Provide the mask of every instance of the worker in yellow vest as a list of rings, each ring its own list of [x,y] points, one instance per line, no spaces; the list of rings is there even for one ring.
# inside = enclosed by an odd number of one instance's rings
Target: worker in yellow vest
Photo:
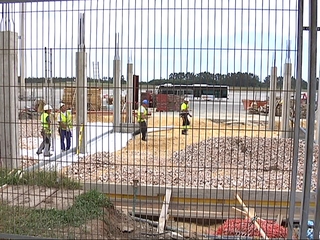
[[[60,137],[61,151],[66,151],[70,149],[71,148],[71,144],[72,130],[73,124],[72,115],[70,111],[67,111],[67,109],[64,103],[61,103],[60,106],[60,114],[58,114],[58,118],[57,120],[59,124],[58,130]],[[66,141],[66,145],[65,143]]]
[[[42,154],[43,149],[44,150],[44,154],[43,152],[44,157],[49,157],[53,155],[51,153],[50,155],[51,137],[51,115],[52,107],[49,105],[45,105],[43,108],[44,112],[41,115],[41,121],[42,127],[41,134],[43,138],[43,140],[41,144],[36,153],[37,154],[39,155]]]
[[[146,141],[147,129],[147,125],[148,111],[149,101],[145,99],[146,100],[143,100],[141,105],[139,107],[137,113],[137,121],[139,124],[139,129],[133,133],[132,134],[132,138],[133,138],[137,135],[141,133],[142,135],[142,140],[145,141]]]
[[[188,98],[184,98],[184,100],[182,104],[181,103],[180,112],[180,116],[182,119],[182,134],[184,135],[188,135],[188,130],[190,127],[190,119],[189,121],[188,116],[192,117],[190,113],[189,112],[189,100]]]

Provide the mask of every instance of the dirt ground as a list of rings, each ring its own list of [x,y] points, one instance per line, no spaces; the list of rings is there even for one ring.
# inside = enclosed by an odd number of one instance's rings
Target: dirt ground
[[[238,121],[213,121],[209,119],[191,118],[191,128],[190,128],[187,136],[181,134],[181,128],[182,122],[180,117],[170,115],[162,114],[161,117],[152,115],[148,120],[148,128],[155,128],[169,126],[173,126],[173,128],[168,130],[152,132],[148,133],[148,142],[141,141],[140,136],[138,136],[133,140],[129,140],[127,146],[115,153],[118,164],[132,164],[153,165],[158,163],[154,159],[163,158],[169,159],[173,153],[184,149],[189,145],[191,145],[213,137],[219,137],[223,138],[228,136],[243,137],[241,136],[254,137],[277,137],[279,133],[278,131],[272,131],[267,130],[267,126],[264,121],[256,122],[247,121],[246,123]],[[114,121],[112,116],[93,115],[88,118],[93,122],[110,122]],[[148,162],[148,157],[151,153],[154,156],[153,161]],[[98,169],[96,176],[101,175]],[[95,179],[90,180],[95,181]]]
[[[66,239],[124,239],[172,239],[171,236],[173,234],[178,234],[183,237],[187,239],[204,239],[199,233],[198,235],[194,232],[185,231],[180,233],[175,227],[170,226],[170,224],[167,225],[164,233],[159,234],[157,228],[156,222],[149,220],[136,220],[129,216],[119,211],[114,208],[105,208],[104,211],[104,215],[103,220],[91,220],[79,227],[73,228],[59,229],[60,236]],[[180,223],[179,230],[182,225]],[[208,231],[204,232],[208,234]]]
[[[161,117],[152,115],[148,120],[148,128],[153,128],[169,126],[173,126],[172,130],[163,131],[148,133],[148,141],[146,145],[138,138],[134,141],[129,141],[128,146],[117,153],[122,155],[130,153],[132,151],[137,151],[137,147],[139,147],[139,151],[151,151],[156,155],[160,153],[169,155],[173,152],[183,149],[188,145],[213,137],[218,137],[235,136],[239,137],[243,136],[254,137],[276,137],[280,134],[278,130],[272,132],[267,129],[267,125],[265,121],[255,122],[249,120],[245,122],[229,120],[227,121],[221,120],[221,121],[199,118],[190,118],[191,122],[191,127],[187,136],[184,136],[180,134],[182,122],[180,117],[166,116],[164,113]],[[87,121],[98,122],[113,122],[113,117],[109,115],[108,116],[94,115],[89,116]],[[276,123],[276,128],[278,128],[280,124]]]

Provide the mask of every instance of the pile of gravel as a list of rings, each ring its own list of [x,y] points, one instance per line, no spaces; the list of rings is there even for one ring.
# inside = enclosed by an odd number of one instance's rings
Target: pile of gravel
[[[210,188],[229,188],[262,189],[283,190],[290,189],[291,183],[292,164],[293,156],[293,140],[280,138],[221,137],[219,138],[212,138],[189,146],[185,149],[174,153],[170,159],[159,156],[153,156],[152,151],[141,154],[116,155],[112,153],[98,153],[84,158],[68,168],[68,175],[77,179],[101,182],[123,183],[132,183],[134,179],[138,179],[140,184],[167,185],[172,186]],[[303,172],[305,148],[305,142],[300,140],[299,144],[298,175],[296,178],[298,190],[302,190]],[[313,191],[316,187],[316,181],[318,146],[314,147],[314,157],[312,185]],[[123,158],[131,158],[130,161]]]

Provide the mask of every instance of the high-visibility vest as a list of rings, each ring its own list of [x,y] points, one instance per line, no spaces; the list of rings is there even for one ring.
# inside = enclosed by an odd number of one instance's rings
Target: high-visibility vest
[[[71,130],[72,126],[72,116],[70,112],[66,111],[66,114],[62,113],[60,113],[60,120],[61,122],[66,124]],[[63,128],[61,128],[64,130],[67,130]]]
[[[138,109],[137,117],[137,121],[139,122],[143,122],[147,120],[143,118],[142,117],[142,113],[141,113],[143,110],[143,114],[146,115],[148,114],[148,112],[146,108],[142,106],[141,105]]]
[[[189,108],[188,104],[184,103],[182,103],[181,106],[181,111],[187,112]]]
[[[49,114],[45,112],[43,112],[41,116],[41,120],[42,126],[45,132],[45,133],[50,134],[51,132],[50,125],[48,121],[47,120],[47,116],[48,118]]]

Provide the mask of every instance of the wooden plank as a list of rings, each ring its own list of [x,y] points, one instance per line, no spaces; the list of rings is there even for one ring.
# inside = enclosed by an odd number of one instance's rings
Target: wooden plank
[[[255,219],[256,217],[255,212],[253,208],[249,209],[244,203],[238,194],[236,194],[236,197],[241,205],[242,205],[243,209],[247,214],[247,215],[249,218],[250,219]],[[265,232],[264,231],[260,226],[258,222],[255,220],[253,220],[253,222],[255,226],[258,230],[259,231],[261,236],[265,239],[269,239]]]
[[[236,214],[236,210],[234,210],[233,205],[227,205],[215,204],[214,205],[208,204],[190,204],[186,202],[185,204],[177,204],[173,203],[171,196],[170,207],[170,217],[188,218],[221,219],[231,218]],[[162,205],[162,202],[157,201],[152,199],[148,199],[142,200],[138,199],[136,200],[137,210],[137,215],[139,214],[144,215],[159,216]],[[282,214],[283,219],[287,218],[288,208],[277,208],[270,206],[272,207],[260,207],[256,209],[256,214],[261,217],[276,220],[278,214]],[[110,201],[116,206],[122,207],[125,209],[130,208],[132,203],[132,199],[117,199],[117,200],[110,198]],[[296,216],[300,214],[300,208],[295,211]]]
[[[166,194],[164,198],[164,200],[160,214],[158,228],[158,233],[163,233],[164,231],[165,225],[167,218],[168,211],[170,202],[171,194],[171,189],[166,189]]]
[[[219,220],[224,220],[236,218],[242,218],[244,214],[237,211],[229,211],[231,212],[223,211],[219,212],[204,210],[199,207],[200,210],[195,210],[198,208],[193,208],[186,211],[182,211],[178,209],[174,209],[170,204],[169,214],[171,219],[177,218],[183,221],[189,222],[191,218],[192,219],[197,219],[214,221]],[[136,216],[145,218],[159,216],[161,211],[160,207],[158,208],[154,208],[152,207],[148,208],[144,206],[135,206],[135,214]],[[260,214],[259,215],[261,219],[276,221],[277,220],[277,216],[266,209],[267,210]],[[119,204],[114,204],[115,207],[120,211],[127,213],[132,214],[132,207],[126,205],[126,206]],[[296,213],[294,217],[295,221],[300,219],[300,213]],[[308,215],[311,220],[314,216],[314,213]],[[287,218],[283,218],[283,220]]]

